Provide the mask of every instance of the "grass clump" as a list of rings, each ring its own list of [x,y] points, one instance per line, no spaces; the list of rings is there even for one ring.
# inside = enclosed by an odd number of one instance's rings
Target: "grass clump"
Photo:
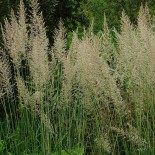
[[[127,154],[154,154],[154,85],[154,73],[155,69],[154,60],[154,37],[154,18],[151,18],[147,7],[141,7],[138,18],[138,26],[132,24],[127,16],[123,12],[122,17],[121,34],[114,30],[112,38],[105,16],[104,18],[104,31],[97,34],[93,34],[93,23],[88,30],[84,30],[82,38],[78,38],[78,32],[73,32],[72,41],[69,48],[67,46],[66,36],[62,22],[60,22],[59,27],[55,32],[55,42],[51,49],[46,34],[46,30],[42,15],[39,11],[39,6],[37,1],[33,0],[31,6],[31,15],[28,22],[26,16],[24,4],[22,0],[17,15],[12,11],[11,20],[5,20],[5,24],[2,29],[3,37],[3,45],[0,50],[0,99],[0,103],[3,118],[0,121],[0,153],[18,155],[16,154],[31,155],[38,154],[42,155],[67,154],[77,155],[88,154],[97,154],[101,155],[106,154]]]

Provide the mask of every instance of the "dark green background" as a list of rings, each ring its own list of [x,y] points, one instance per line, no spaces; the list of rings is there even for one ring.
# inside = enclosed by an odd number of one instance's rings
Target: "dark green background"
[[[103,17],[104,13],[106,14],[108,23],[110,28],[116,27],[118,30],[120,26],[120,18],[123,10],[125,10],[126,14],[128,15],[132,22],[136,24],[136,20],[140,6],[141,4],[145,4],[147,1],[148,7],[149,5],[151,15],[155,15],[155,1],[153,0],[37,0],[40,4],[41,10],[43,13],[47,29],[47,33],[49,38],[52,44],[53,40],[52,38],[54,30],[57,26],[60,19],[61,18],[63,19],[67,32],[72,32],[72,30],[74,30],[78,27],[80,28],[84,26],[88,26],[90,21],[94,18],[95,24],[95,26],[94,31],[97,32],[102,29]],[[19,0],[0,0],[0,22],[3,23],[4,19],[10,15],[11,7],[16,12],[18,8],[19,2]],[[30,0],[25,0],[24,2],[27,7],[29,6]]]

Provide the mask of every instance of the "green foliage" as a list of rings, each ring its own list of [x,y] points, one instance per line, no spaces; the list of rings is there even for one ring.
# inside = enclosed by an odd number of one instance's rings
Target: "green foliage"
[[[108,1],[110,0],[87,0],[87,4],[84,5],[84,13],[86,14],[87,18],[91,19],[94,18],[95,28],[94,28],[95,30],[94,31],[98,32],[98,31],[103,29],[103,21],[104,13],[106,14],[108,23],[110,28],[117,27],[115,28],[120,29],[120,18],[122,14],[122,12],[124,9],[126,13],[129,17],[132,23],[133,22],[135,25],[137,22],[137,18],[139,9],[141,5],[141,4],[145,5],[147,1],[148,6],[150,9],[150,13],[151,15],[155,15],[154,6],[155,5],[153,0],[114,0]]]
[[[84,148],[73,148],[75,149],[67,150],[62,150],[60,154],[63,155],[84,155]],[[54,152],[56,153],[52,153],[51,155],[58,155],[58,153]]]
[[[84,13],[83,7],[81,6],[85,5],[86,1],[87,0],[78,0],[80,1],[74,0],[67,0],[65,3],[65,9],[67,10],[63,10],[66,12],[64,12],[65,14],[64,19],[65,25],[68,31],[70,31],[74,30],[78,27],[79,28],[85,25],[86,27],[88,21]]]
[[[114,0],[108,1],[110,0],[78,0],[80,1],[74,0],[64,0],[66,1],[58,0],[39,0],[39,1],[46,25],[47,33],[51,43],[53,43],[53,33],[59,22],[60,18],[62,18],[64,22],[67,32],[70,32],[74,30],[78,27],[78,28],[82,28],[83,26],[88,27],[91,20],[94,18],[94,22],[95,24],[94,28],[94,32],[97,32],[103,29],[103,19],[104,13],[106,14],[108,23],[110,28],[117,27],[115,28],[120,29],[120,18],[123,10],[126,10],[125,11],[133,23],[136,23],[136,21],[140,5],[143,4],[147,3],[150,9],[150,13],[151,15],[155,15],[155,11],[154,10],[155,4],[153,0],[117,0],[119,1]],[[2,23],[5,18],[10,16],[11,7],[12,8],[17,11],[19,0],[9,0],[3,1],[1,0],[0,3],[0,23],[1,21]],[[27,7],[29,3],[30,5],[30,0],[26,0],[24,1]]]
[[[102,30],[103,28],[103,22],[104,12],[104,8],[106,4],[105,5],[105,1],[101,0],[87,0],[87,4],[86,2],[84,6],[83,4],[83,9],[86,16],[89,20],[89,21],[94,20],[95,26],[94,31]]]
[[[0,153],[2,153],[4,151],[5,147],[4,141],[2,140],[0,140]]]

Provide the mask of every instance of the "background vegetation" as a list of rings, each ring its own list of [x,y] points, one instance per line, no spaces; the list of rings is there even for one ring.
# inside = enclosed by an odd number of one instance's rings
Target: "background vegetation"
[[[40,6],[45,20],[47,33],[51,43],[53,43],[53,34],[54,30],[57,26],[60,19],[60,17],[63,21],[67,32],[70,32],[74,30],[78,27],[79,28],[84,27],[82,26],[88,27],[90,22],[91,22],[94,17],[94,21],[95,25],[94,27],[94,31],[97,32],[103,29],[102,20],[103,22],[104,12],[107,16],[107,20],[109,24],[109,28],[113,28],[114,27],[118,29],[120,29],[120,19],[123,9],[129,17],[131,21],[135,24],[137,23],[137,17],[139,9],[141,5],[147,3],[150,10],[150,15],[155,15],[155,10],[154,12],[155,5],[154,0],[116,0],[118,1],[112,0],[109,3],[109,0],[55,0],[39,0]],[[3,23],[6,17],[10,17],[11,9],[13,9],[16,13],[18,9],[19,0],[7,0],[5,1],[1,0],[0,3],[0,22]],[[28,8],[31,1],[31,0],[25,0],[24,3]]]

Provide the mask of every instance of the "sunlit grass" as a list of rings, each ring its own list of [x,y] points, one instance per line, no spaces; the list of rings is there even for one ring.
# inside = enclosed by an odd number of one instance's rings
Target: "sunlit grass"
[[[19,12],[17,16],[12,12],[11,21],[5,20],[5,24],[2,30],[4,46],[0,50],[0,104],[1,108],[0,131],[0,154],[9,155],[89,155],[101,155],[105,154],[120,155],[139,155],[154,154],[155,147],[155,124],[154,126],[155,115],[154,111],[155,105],[155,98],[154,94],[155,90],[155,66],[154,62],[155,54],[154,50],[155,46],[154,20],[149,16],[149,12],[147,7],[140,9],[137,26],[133,25],[123,12],[122,17],[121,34],[116,31],[110,32],[105,16],[104,18],[104,31],[97,34],[93,34],[93,24],[88,30],[84,30],[82,37],[78,38],[78,32],[73,32],[72,39],[69,48],[68,46],[64,29],[62,22],[60,22],[59,27],[55,32],[55,41],[53,46],[50,50],[42,15],[39,11],[39,6],[36,0],[32,0],[31,11],[30,24],[27,25],[24,5],[21,0]]]

